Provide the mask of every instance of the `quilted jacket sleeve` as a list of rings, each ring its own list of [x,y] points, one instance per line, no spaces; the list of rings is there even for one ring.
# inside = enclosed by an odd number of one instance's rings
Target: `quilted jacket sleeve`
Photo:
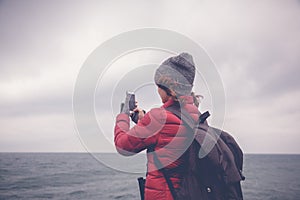
[[[130,121],[128,115],[124,114],[119,114],[116,119],[116,122],[114,132],[114,140],[117,151],[121,154],[127,156],[133,155],[143,150],[152,145],[156,144],[158,134],[164,125],[166,118],[166,114],[164,109],[160,108],[155,108],[146,114],[143,119],[139,121],[137,125],[130,129]]]

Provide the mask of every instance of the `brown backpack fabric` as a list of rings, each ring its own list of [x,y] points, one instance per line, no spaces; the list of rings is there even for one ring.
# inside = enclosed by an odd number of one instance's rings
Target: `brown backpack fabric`
[[[183,173],[185,174],[180,188],[175,191],[171,191],[175,200],[179,200],[183,199],[188,200],[194,200],[198,199],[209,200],[242,200],[243,198],[240,181],[246,178],[242,175],[243,159],[243,152],[237,143],[231,135],[223,131],[209,126],[205,120],[210,114],[207,112],[201,115],[197,124],[184,109],[180,111],[177,107],[171,107],[173,106],[165,108],[181,119],[184,123],[190,129],[191,133],[192,142],[186,152],[188,159],[186,166]],[[164,170],[163,172],[166,179],[170,178],[170,174]],[[169,188],[173,187],[169,184]]]

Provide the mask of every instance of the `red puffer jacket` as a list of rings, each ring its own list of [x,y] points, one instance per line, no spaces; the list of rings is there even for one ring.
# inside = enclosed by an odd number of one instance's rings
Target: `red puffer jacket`
[[[182,180],[182,175],[180,172],[180,167],[184,167],[185,156],[182,156],[187,146],[187,128],[182,124],[181,120],[172,113],[164,109],[174,103],[173,100],[169,100],[160,108],[155,108],[146,114],[143,119],[139,121],[137,125],[130,129],[129,118],[126,114],[120,114],[117,116],[115,128],[115,145],[119,153],[126,156],[133,155],[143,150],[147,149],[147,166],[148,170],[146,179],[145,196],[145,200],[171,200],[173,199],[168,186],[161,172],[157,170],[157,168],[153,160],[153,155],[149,150],[154,148],[155,151],[163,165],[171,172],[171,179],[175,188],[178,188],[181,180]],[[185,108],[196,121],[199,115],[197,107],[193,105],[193,99],[190,95],[184,97],[180,97],[185,99]]]

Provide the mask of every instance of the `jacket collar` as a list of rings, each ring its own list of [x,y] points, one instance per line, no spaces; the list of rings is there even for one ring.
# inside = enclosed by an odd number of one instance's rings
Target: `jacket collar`
[[[193,97],[191,96],[181,96],[178,98],[183,99],[184,99],[186,105],[187,104],[191,104],[195,103],[193,101]],[[168,101],[164,103],[162,107],[165,108],[166,108],[174,104],[174,100],[173,99],[169,99]]]

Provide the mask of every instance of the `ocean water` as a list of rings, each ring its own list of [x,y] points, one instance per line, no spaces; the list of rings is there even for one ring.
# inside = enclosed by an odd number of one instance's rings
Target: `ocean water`
[[[0,199],[10,200],[15,199],[83,199],[91,200],[105,199],[113,199],[130,200],[139,199],[139,192],[136,178],[144,174],[124,173],[107,167],[99,162],[87,153],[0,153]],[[245,200],[300,200],[300,155],[245,155],[244,164],[244,172],[246,179],[242,184]],[[144,160],[140,160],[143,164],[135,165],[128,163],[128,166],[136,167],[144,169]],[[114,157],[110,154],[104,154],[101,156],[110,157]]]

